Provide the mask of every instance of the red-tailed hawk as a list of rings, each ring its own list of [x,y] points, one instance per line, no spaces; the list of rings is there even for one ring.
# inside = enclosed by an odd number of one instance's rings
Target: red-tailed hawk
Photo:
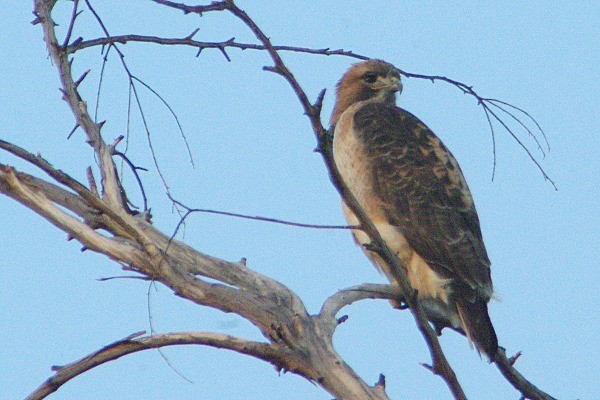
[[[439,335],[444,327],[449,327],[465,335],[492,361],[498,347],[496,335],[488,314],[487,305],[493,293],[490,271],[490,263],[483,241],[479,221],[470,191],[458,164],[451,153],[426,125],[413,115],[395,105],[396,93],[402,90],[399,71],[392,65],[380,60],[369,60],[354,65],[344,74],[337,86],[337,99],[330,122],[334,130],[334,159],[344,181],[378,230],[390,249],[397,253],[412,287],[418,291],[418,299]],[[364,250],[372,262],[394,283],[394,275],[389,266],[375,253]],[[353,235],[360,245],[371,243],[369,238],[362,230],[354,230]],[[350,225],[358,225],[357,217],[343,204],[344,215]]]

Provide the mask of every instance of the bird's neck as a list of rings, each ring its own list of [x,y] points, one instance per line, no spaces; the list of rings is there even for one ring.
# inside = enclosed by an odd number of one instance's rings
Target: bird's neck
[[[364,104],[374,102],[395,105],[396,99],[395,92],[385,91],[379,91],[371,94],[369,97],[357,95],[351,96],[345,96],[344,93],[339,92],[337,98],[330,120],[330,126],[335,126],[342,114],[352,105],[360,102]]]

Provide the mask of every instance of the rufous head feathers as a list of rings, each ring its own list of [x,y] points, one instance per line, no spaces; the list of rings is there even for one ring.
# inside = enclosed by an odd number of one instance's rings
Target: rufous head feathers
[[[393,65],[381,60],[373,59],[354,64],[345,73],[337,84],[336,99],[336,103],[330,121],[331,126],[335,125],[337,121],[345,110],[356,102],[365,101],[376,101],[394,104],[396,92],[401,92],[402,88],[399,71]]]

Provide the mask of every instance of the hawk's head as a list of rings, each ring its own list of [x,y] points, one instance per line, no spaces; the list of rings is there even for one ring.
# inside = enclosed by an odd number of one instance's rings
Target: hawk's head
[[[337,85],[337,94],[335,107],[330,121],[331,125],[335,124],[343,112],[354,103],[367,100],[394,104],[396,92],[401,92],[402,88],[399,71],[393,65],[381,60],[369,60],[352,65],[342,77]]]

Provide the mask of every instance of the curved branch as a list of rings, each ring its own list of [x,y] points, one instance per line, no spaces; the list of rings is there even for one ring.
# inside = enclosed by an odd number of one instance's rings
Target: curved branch
[[[363,284],[354,286],[340,290],[326,300],[320,310],[319,317],[328,320],[335,320],[336,316],[342,308],[350,305],[355,302],[367,299],[379,299],[394,300],[399,298],[403,295],[397,286],[389,284],[375,284],[365,283]]]
[[[200,345],[230,350],[266,361],[282,369],[282,350],[274,345],[266,343],[257,342],[237,337],[222,334],[207,332],[184,332],[160,334],[147,337],[137,338],[146,332],[140,332],[110,344],[97,351],[93,352],[79,360],[64,366],[52,368],[57,372],[27,397],[27,400],[40,400],[57,391],[63,384],[93,368],[126,355],[146,350],[178,345]]]

